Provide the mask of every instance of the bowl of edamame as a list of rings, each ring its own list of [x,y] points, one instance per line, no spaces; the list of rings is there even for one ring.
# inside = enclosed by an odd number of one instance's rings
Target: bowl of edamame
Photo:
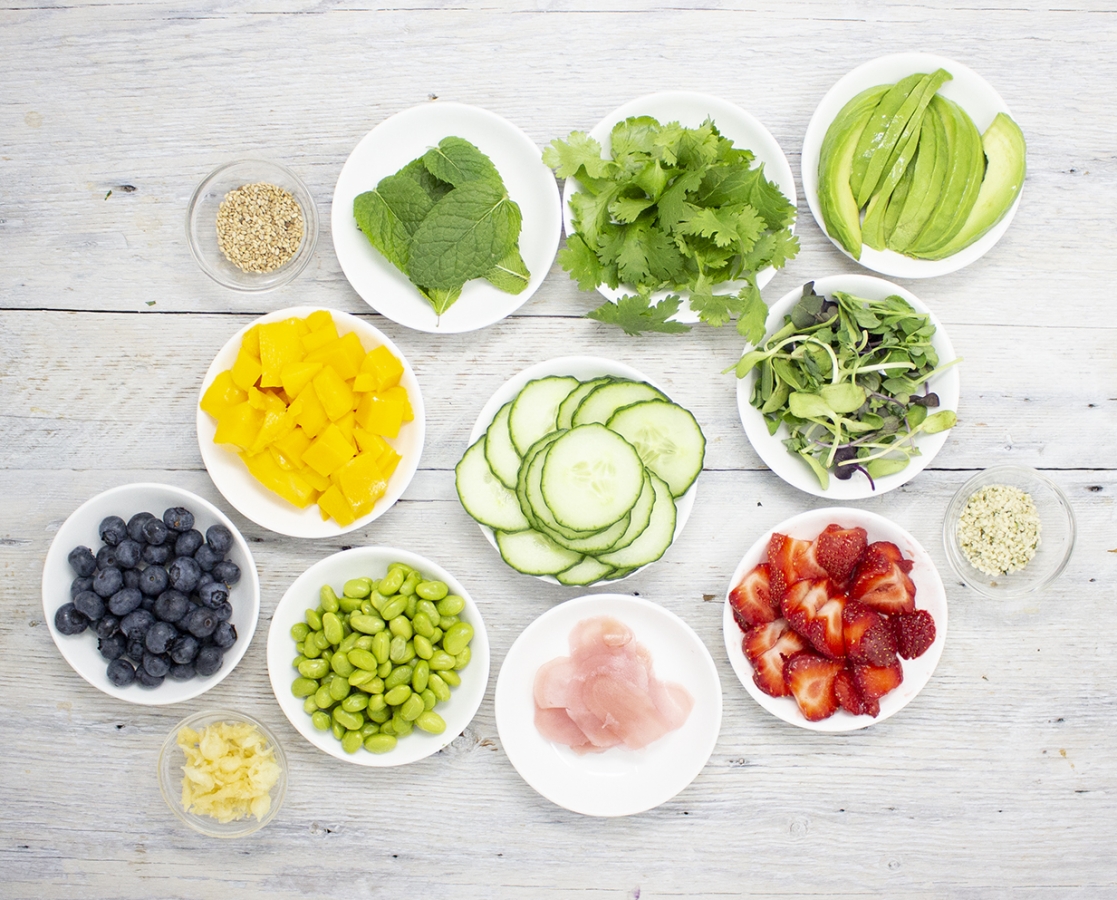
[[[487,687],[490,659],[487,633],[479,610],[462,584],[441,566],[417,554],[391,547],[369,546],[342,551],[320,560],[295,580],[277,606],[269,632],[267,654],[269,676],[277,701],[294,727],[313,745],[336,758],[365,766],[390,767],[414,762],[438,752],[462,733],[476,713]]]

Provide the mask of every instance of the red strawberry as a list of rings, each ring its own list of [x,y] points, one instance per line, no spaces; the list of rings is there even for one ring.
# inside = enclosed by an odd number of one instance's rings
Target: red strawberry
[[[844,586],[847,582],[863,556],[867,547],[867,531],[862,527],[844,528],[836,524],[831,524],[816,538],[816,558],[836,585]]]
[[[769,567],[767,563],[761,563],[748,572],[737,586],[730,591],[729,602],[736,622],[743,631],[752,626],[764,624],[774,621],[779,615],[779,604],[772,599],[769,582]]]
[[[827,577],[796,581],[788,590],[781,604],[782,612],[793,628],[806,638],[818,652],[830,658],[842,658],[846,654],[843,632],[842,612],[846,602],[845,595],[836,590]]]
[[[908,574],[914,564],[912,560],[905,559],[897,546],[889,542],[877,542],[869,545],[855,573],[850,590],[850,596],[883,613],[892,614],[908,613],[914,611],[915,586]]]
[[[784,677],[789,689],[805,718],[811,722],[826,719],[837,711],[839,704],[835,689],[836,678],[843,669],[843,664],[839,661],[824,658],[809,652],[802,652],[791,657],[785,665]]]
[[[853,715],[860,715],[866,713],[865,704],[856,688],[851,671],[847,668],[843,668],[835,678],[835,693],[840,707]]]
[[[892,665],[881,667],[863,663],[856,663],[852,665],[851,670],[854,683],[862,699],[867,705],[876,701],[900,685],[903,680],[903,670],[898,658]],[[875,716],[876,712],[869,713]]]
[[[791,628],[786,620],[781,618],[769,623],[748,629],[743,639],[742,649],[754,668],[753,682],[763,691],[772,696],[786,696],[789,692],[783,676],[785,659],[807,648],[806,642]]]
[[[915,610],[917,611],[896,616],[894,622],[899,654],[906,659],[913,659],[922,655],[935,640],[936,630],[933,617],[927,610]]]
[[[768,561],[770,568],[770,582],[772,595],[778,603],[791,585],[800,580],[826,577],[826,570],[820,565],[815,557],[815,542],[797,539],[778,533],[773,533],[768,546]]]
[[[878,666],[888,666],[897,660],[897,637],[891,623],[882,615],[859,601],[849,600],[842,613],[843,631],[847,656],[851,661],[865,662]]]

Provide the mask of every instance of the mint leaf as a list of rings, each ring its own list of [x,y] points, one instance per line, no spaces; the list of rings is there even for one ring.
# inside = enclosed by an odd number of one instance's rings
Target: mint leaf
[[[416,182],[434,203],[454,188],[452,185],[434,176],[424,165],[422,157],[414,160],[396,173],[397,176],[410,178]]]
[[[502,189],[484,179],[462,183],[434,205],[412,237],[409,274],[415,283],[430,288],[451,289],[488,272],[516,246],[522,219],[518,205],[511,201]]]
[[[619,326],[628,334],[634,336],[647,331],[667,333],[681,333],[689,331],[691,326],[681,323],[667,320],[678,311],[680,301],[677,296],[670,296],[653,305],[648,297],[637,295],[627,295],[620,298],[617,303],[606,302],[596,309],[589,312],[586,316],[605,323]]]
[[[456,187],[471,181],[486,181],[503,188],[503,182],[497,170],[489,158],[470,142],[462,138],[451,136],[440,141],[438,146],[427,151],[422,158],[423,165],[434,176],[444,182]]]
[[[463,285],[459,285],[449,289],[428,289],[420,287],[418,288],[421,294],[430,302],[436,313],[439,316],[447,310],[460,296]]]
[[[374,247],[402,272],[407,273],[410,255],[411,236],[435,204],[414,179],[394,175],[382,179],[375,190],[360,194],[354,200],[354,216],[359,227]]]
[[[514,295],[522,292],[528,286],[530,279],[530,273],[517,247],[513,247],[511,251],[491,269],[485,273],[484,278],[500,290]]]

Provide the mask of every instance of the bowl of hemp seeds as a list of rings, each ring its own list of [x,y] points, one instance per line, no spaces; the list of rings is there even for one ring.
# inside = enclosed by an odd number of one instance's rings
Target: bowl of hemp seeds
[[[200,183],[190,200],[187,212],[187,236],[191,253],[205,274],[220,284],[234,290],[249,292],[269,291],[290,282],[303,270],[314,252],[318,234],[318,216],[314,202],[305,184],[293,171],[279,164],[257,159],[244,159],[220,165]]]
[[[983,470],[962,485],[948,504],[943,529],[945,551],[953,570],[965,584],[986,597],[1017,598],[1040,590],[1051,584],[1067,565],[1075,542],[1076,528],[1074,515],[1067,496],[1055,482],[1036,470],[1024,466],[1002,465]]]

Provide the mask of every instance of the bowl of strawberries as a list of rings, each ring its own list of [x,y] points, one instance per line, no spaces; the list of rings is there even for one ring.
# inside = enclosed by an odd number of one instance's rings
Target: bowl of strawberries
[[[927,683],[943,651],[947,623],[946,595],[941,579],[927,551],[905,530],[881,515],[858,509],[836,507],[811,510],[784,521],[758,539],[741,560],[727,590],[722,627],[729,661],[746,690],[763,708],[788,723],[816,731],[837,732],[856,730],[886,719],[907,705]]]

